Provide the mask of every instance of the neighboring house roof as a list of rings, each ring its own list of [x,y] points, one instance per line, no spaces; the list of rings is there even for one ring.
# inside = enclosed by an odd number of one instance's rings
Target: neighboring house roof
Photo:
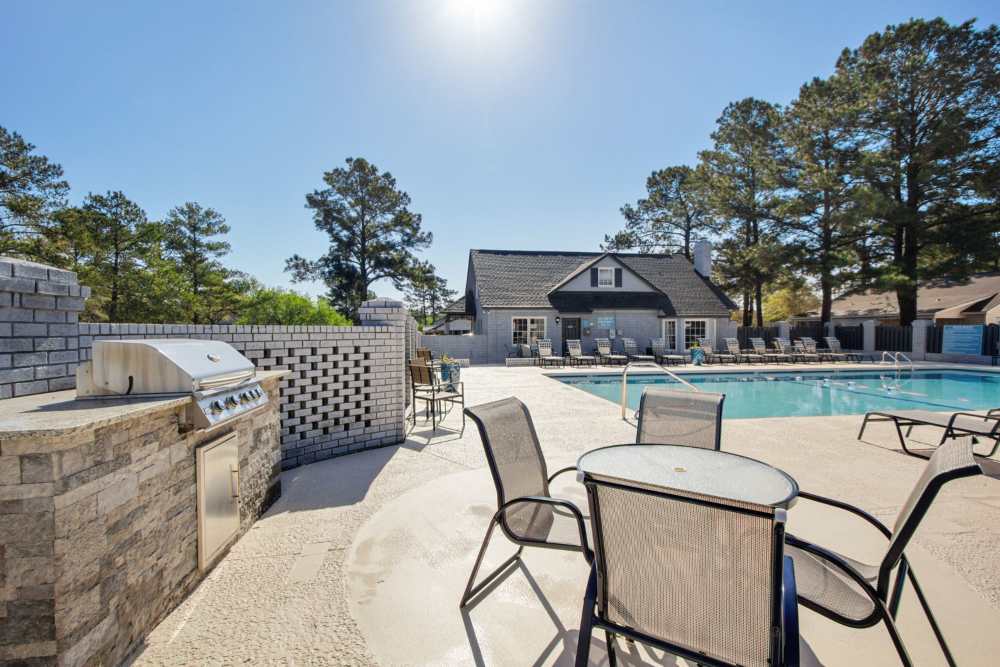
[[[470,259],[476,279],[481,308],[555,308],[568,312],[588,312],[583,306],[600,301],[599,308],[647,307],[662,310],[666,316],[693,315],[727,317],[736,306],[722,291],[695,271],[690,261],[684,255],[527,251],[489,250],[471,250]],[[626,305],[628,299],[637,299],[636,293],[606,292],[613,301],[603,301],[606,297],[587,292],[579,293],[551,291],[573,275],[577,274],[605,255],[611,256],[660,292],[647,293],[641,305]],[[592,301],[581,301],[578,294],[595,295]]]
[[[918,290],[917,308],[919,313],[929,315],[948,309],[956,309],[960,306],[967,307],[986,300],[984,305],[996,302],[997,298],[1000,293],[1000,272],[976,274],[968,282],[940,281],[922,286]],[[894,316],[898,314],[899,310],[895,292],[878,292],[870,290],[865,292],[846,296],[835,299],[832,304],[832,314],[833,318]],[[819,315],[817,310],[809,315]]]
[[[466,297],[463,295],[446,306],[441,312],[445,315],[464,315],[469,313],[466,302]]]

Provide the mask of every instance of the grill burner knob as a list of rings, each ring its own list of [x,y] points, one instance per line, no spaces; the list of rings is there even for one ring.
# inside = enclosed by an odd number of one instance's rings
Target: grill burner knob
[[[210,408],[213,414],[218,414],[222,412],[224,408],[221,402],[217,400],[210,402]]]
[[[237,405],[237,401],[235,397],[231,395],[226,398],[225,403],[226,401],[226,406],[230,407],[234,407]]]
[[[240,394],[240,402],[243,403],[249,402],[251,399],[250,395],[248,392],[244,392]]]

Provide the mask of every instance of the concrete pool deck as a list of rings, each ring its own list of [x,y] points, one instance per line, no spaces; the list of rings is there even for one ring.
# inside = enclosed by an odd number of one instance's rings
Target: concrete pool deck
[[[587,568],[579,555],[526,548],[523,567],[515,568],[491,593],[463,614],[457,604],[496,500],[478,434],[471,422],[459,438],[460,417],[454,411],[435,435],[421,421],[406,442],[284,472],[282,497],[236,545],[192,595],[157,627],[134,662],[139,665],[239,664],[296,665],[572,665]],[[1000,643],[1000,565],[996,553],[1000,531],[1000,480],[984,475],[947,486],[923,523],[909,554],[960,665],[995,665]],[[723,449],[765,460],[791,474],[803,489],[856,503],[890,524],[923,468],[922,461],[899,454],[891,425],[873,424],[861,443],[855,439],[861,416],[726,420],[723,427]],[[634,440],[634,427],[620,418],[617,405],[554,380],[535,368],[472,367],[463,371],[469,405],[515,395],[529,406],[551,471],[574,462],[581,453],[599,446]],[[884,629],[848,630],[800,608],[803,635],[825,665],[898,665]],[[790,511],[790,530],[852,556],[874,560],[883,542],[856,521],[803,501]],[[917,665],[945,664],[908,590],[898,624]],[[582,488],[567,474],[554,485],[553,493],[586,505]],[[485,568],[514,552],[510,544],[495,534]],[[674,664],[659,654],[638,650],[624,664]],[[602,635],[595,632],[591,663],[607,664]],[[751,368],[755,370],[818,370],[819,365]],[[837,369],[873,369],[872,365],[837,364]],[[698,368],[727,372],[750,367]]]

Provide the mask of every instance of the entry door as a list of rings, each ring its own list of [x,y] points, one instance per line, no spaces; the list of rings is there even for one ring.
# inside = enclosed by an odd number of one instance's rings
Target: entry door
[[[562,328],[562,332],[563,350],[564,354],[568,352],[566,345],[566,340],[580,339],[581,322],[580,318],[561,318]]]

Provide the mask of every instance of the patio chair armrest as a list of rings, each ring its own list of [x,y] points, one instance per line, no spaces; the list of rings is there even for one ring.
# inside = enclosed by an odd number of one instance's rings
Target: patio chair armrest
[[[557,471],[548,477],[547,482],[551,483],[553,479],[554,479],[561,474],[571,471],[575,471],[577,470],[576,466],[569,466],[564,468]]]
[[[1000,421],[1000,414],[994,415],[990,414],[994,411],[991,411],[984,415],[967,412],[954,412],[949,420],[948,428],[951,428],[958,416],[965,416],[982,419],[985,421],[990,420],[995,420]]]
[[[845,502],[829,498],[808,492],[800,491],[798,495],[802,498],[849,512],[863,519],[867,522],[875,527],[887,539],[892,539],[892,533],[888,527],[872,515],[858,507],[849,504]]]
[[[549,505],[563,508],[569,510],[574,516],[578,529],[580,537],[580,542],[584,556],[588,563],[593,562],[593,553],[590,549],[587,539],[583,514],[577,506],[572,502],[567,500],[543,496],[523,496],[506,502],[498,508],[497,515],[498,515],[511,506],[520,503],[536,503]]]
[[[987,417],[991,417],[995,414],[1000,417],[1000,408],[995,408],[990,410],[987,413]]]
[[[790,533],[785,533],[785,539],[786,543],[808,553],[819,557],[828,562],[842,572],[865,592],[874,604],[876,609],[872,614],[878,614],[877,609],[884,604],[881,600],[875,588],[859,573],[852,567],[839,555],[818,545],[803,540]]]
[[[794,572],[794,560],[789,556],[783,556],[782,609],[783,664],[787,667],[799,667],[799,628],[797,590]]]

